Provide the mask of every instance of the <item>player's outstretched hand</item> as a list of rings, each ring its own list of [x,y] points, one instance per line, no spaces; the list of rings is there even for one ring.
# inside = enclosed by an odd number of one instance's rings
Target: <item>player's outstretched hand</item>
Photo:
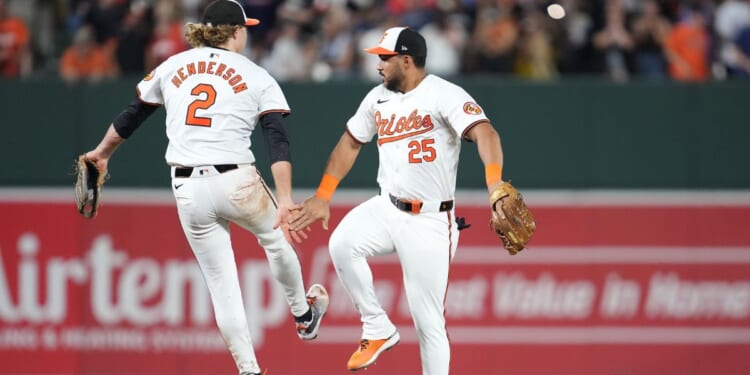
[[[322,227],[326,230],[328,230],[328,224],[330,216],[330,210],[328,201],[316,196],[307,198],[302,205],[295,205],[288,222],[290,226],[290,231],[302,231],[309,228],[310,225],[319,220],[322,220]]]
[[[297,231],[290,230],[289,219],[292,213],[296,210],[299,210],[295,207],[301,207],[298,205],[280,205],[277,211],[277,215],[276,220],[274,224],[274,229],[281,227],[283,233],[288,242],[295,242],[300,243],[308,238],[307,234],[303,230]]]

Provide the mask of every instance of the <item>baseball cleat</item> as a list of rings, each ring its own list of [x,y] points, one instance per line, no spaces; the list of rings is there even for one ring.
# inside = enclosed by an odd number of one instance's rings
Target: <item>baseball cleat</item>
[[[307,302],[312,312],[312,320],[305,322],[297,322],[296,328],[299,337],[303,340],[312,340],[316,338],[319,330],[322,319],[326,312],[329,304],[329,298],[325,287],[319,284],[314,284],[309,289],[307,293]]]
[[[399,333],[397,331],[387,339],[371,340],[365,339],[361,339],[359,349],[353,353],[348,362],[347,365],[348,370],[353,371],[364,369],[373,364],[381,353],[390,349],[399,343],[400,337]]]

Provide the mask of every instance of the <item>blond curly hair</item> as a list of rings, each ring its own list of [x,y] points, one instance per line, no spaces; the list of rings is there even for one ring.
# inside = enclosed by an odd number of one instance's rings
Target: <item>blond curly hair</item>
[[[188,43],[194,48],[206,46],[211,47],[216,47],[222,45],[233,36],[235,30],[241,26],[225,25],[212,26],[196,23],[187,23],[186,26],[185,37]]]

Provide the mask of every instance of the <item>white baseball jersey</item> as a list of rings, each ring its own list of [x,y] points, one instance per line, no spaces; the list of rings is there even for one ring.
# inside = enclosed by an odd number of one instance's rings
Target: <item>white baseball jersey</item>
[[[457,170],[462,136],[474,125],[482,121],[488,121],[486,115],[467,92],[457,85],[433,75],[428,75],[416,88],[406,93],[391,92],[382,84],[371,90],[363,100],[354,116],[347,123],[348,132],[361,143],[369,142],[376,134],[379,151],[379,169],[377,179],[381,189],[401,198],[428,201],[441,201],[454,199]]]
[[[240,54],[219,48],[204,47],[191,49],[173,56],[160,65],[137,85],[138,94],[141,100],[147,103],[166,105],[166,131],[169,142],[165,157],[168,164],[175,166],[196,166],[218,164],[245,164],[254,162],[255,158],[250,150],[251,142],[250,137],[261,115],[271,112],[290,112],[289,106],[277,82],[262,68]]]

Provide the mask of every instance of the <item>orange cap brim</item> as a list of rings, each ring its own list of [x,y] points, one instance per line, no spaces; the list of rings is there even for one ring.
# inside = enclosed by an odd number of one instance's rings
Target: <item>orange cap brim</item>
[[[260,24],[260,22],[258,19],[248,18],[246,20],[245,26],[254,26]]]
[[[397,52],[389,50],[379,46],[375,47],[364,49],[365,52],[373,54],[382,55],[397,55]]]

